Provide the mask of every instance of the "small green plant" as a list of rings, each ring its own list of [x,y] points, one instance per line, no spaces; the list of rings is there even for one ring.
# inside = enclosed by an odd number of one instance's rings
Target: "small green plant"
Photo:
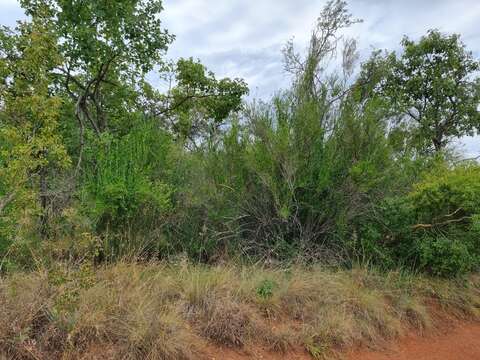
[[[256,292],[257,296],[261,298],[263,300],[267,300],[271,298],[274,294],[274,289],[278,288],[278,284],[274,281],[269,279],[264,279],[259,285],[256,290]]]
[[[95,274],[94,269],[91,263],[87,261],[81,264],[78,268],[74,270],[61,267],[55,267],[49,270],[48,275],[48,281],[50,285],[56,287],[58,291],[52,311],[57,314],[63,314],[73,312],[77,307],[81,291],[91,288],[95,283]]]
[[[306,342],[305,347],[308,353],[316,360],[324,360],[328,359],[327,355],[331,353],[331,351],[330,347],[326,344],[318,344],[313,340],[315,339],[308,339]]]

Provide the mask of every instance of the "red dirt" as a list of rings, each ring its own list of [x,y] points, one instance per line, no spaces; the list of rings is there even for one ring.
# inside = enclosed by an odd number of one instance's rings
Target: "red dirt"
[[[383,352],[373,352],[363,351],[350,353],[347,357],[348,360],[480,360],[480,324],[463,324],[455,327],[440,335],[424,337],[412,336],[405,338],[398,343],[392,346],[390,350]]]
[[[205,360],[282,360],[286,359],[303,360],[311,360],[312,358],[305,351],[299,350],[295,352],[292,352],[285,354],[274,353],[260,348],[249,349],[248,351],[236,350],[226,348],[208,347],[205,352],[206,354]]]
[[[480,360],[480,324],[451,324],[450,329],[446,330],[442,333],[436,335],[421,337],[413,334],[404,338],[398,342],[389,346],[388,350],[380,351],[353,350],[345,354],[342,358],[348,360]],[[294,360],[307,360],[312,358],[303,351],[282,355],[269,352],[259,349],[253,350],[248,353],[229,349],[220,349],[215,347],[211,347],[206,351],[208,360],[285,360],[289,359]]]
[[[301,349],[285,354],[274,353],[261,348],[253,348],[246,350],[237,350],[225,347],[220,347],[212,345],[207,345],[201,352],[197,354],[197,358],[203,360],[282,360],[286,359],[303,360],[312,360],[312,359],[307,352]],[[119,358],[113,349],[101,347],[93,346],[78,360],[113,360]],[[41,357],[41,359],[50,359],[50,357]],[[7,360],[2,358],[0,354],[0,360]],[[72,358],[67,355],[66,359]]]

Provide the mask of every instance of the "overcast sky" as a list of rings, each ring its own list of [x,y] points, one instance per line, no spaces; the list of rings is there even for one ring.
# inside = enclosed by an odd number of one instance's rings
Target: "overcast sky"
[[[198,58],[219,76],[243,77],[249,84],[253,96],[266,98],[279,88],[286,86],[288,79],[283,72],[281,50],[287,40],[294,37],[301,51],[306,45],[312,27],[326,0],[164,0],[165,11],[162,15],[164,26],[177,37],[168,54],[172,58],[192,56]],[[463,40],[476,57],[480,58],[480,0],[349,0],[350,8],[354,16],[364,20],[363,24],[357,24],[350,30],[349,35],[357,39],[362,57],[366,58],[373,49],[398,49],[400,40],[404,34],[416,40],[429,29],[435,28],[444,32],[461,34]],[[0,0],[0,23],[4,25],[12,25],[23,16],[16,0]],[[465,139],[465,151],[472,155],[480,155],[480,138]]]

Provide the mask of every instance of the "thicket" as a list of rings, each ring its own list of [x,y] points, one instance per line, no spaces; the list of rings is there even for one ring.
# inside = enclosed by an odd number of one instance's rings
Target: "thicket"
[[[78,1],[26,1],[21,2],[30,18],[13,29],[0,30],[0,266],[2,272],[58,260],[107,262],[130,256],[139,259],[159,259],[184,254],[196,261],[212,263],[236,258],[268,262],[319,262],[350,267],[359,262],[385,268],[403,267],[442,276],[455,276],[479,269],[480,258],[480,165],[474,160],[464,160],[447,146],[456,138],[473,134],[480,128],[478,62],[456,36],[431,31],[417,42],[404,38],[402,54],[376,52],[359,66],[356,41],[342,37],[342,30],[357,23],[343,1],[330,1],[318,17],[306,54],[298,53],[291,41],[284,47],[285,69],[292,76],[292,87],[276,94],[270,101],[245,101],[248,88],[242,79],[218,79],[199,62],[189,58],[168,64],[163,56],[174,37],[162,28],[158,15],[162,9],[161,1],[92,1],[89,7]],[[145,76],[155,70],[173,84],[163,93],[149,85]]]

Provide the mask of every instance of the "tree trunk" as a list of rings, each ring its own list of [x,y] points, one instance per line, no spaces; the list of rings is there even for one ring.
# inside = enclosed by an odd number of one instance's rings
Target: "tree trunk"
[[[48,192],[47,171],[46,167],[42,169],[39,174],[40,178],[39,182],[40,192],[39,196],[41,209],[40,220],[40,234],[42,239],[46,239],[48,236]]]
[[[443,150],[444,145],[443,142],[443,136],[438,136],[432,139],[432,140],[434,147],[436,153],[437,151],[437,153]]]

